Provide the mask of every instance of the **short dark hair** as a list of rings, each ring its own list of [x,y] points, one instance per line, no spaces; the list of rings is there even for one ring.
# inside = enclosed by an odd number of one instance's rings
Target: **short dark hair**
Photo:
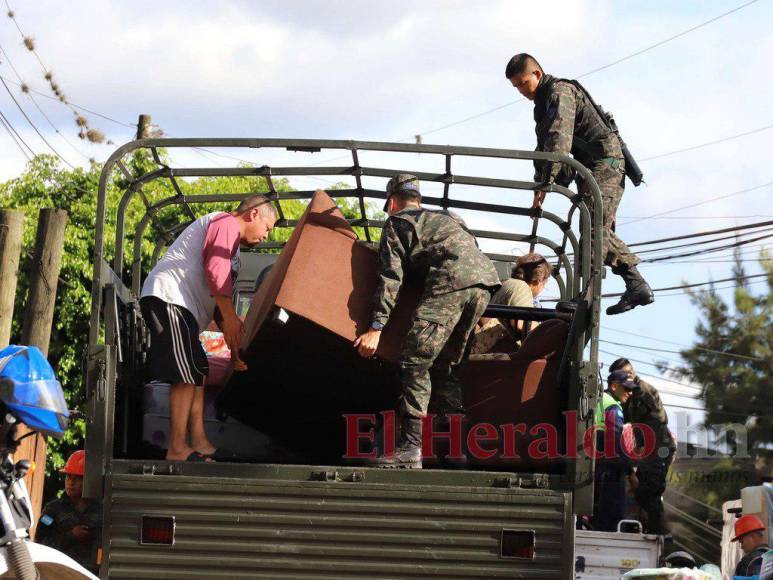
[[[268,195],[262,194],[253,194],[243,199],[234,211],[237,215],[241,215],[255,208],[259,208],[262,216],[269,217],[278,218],[278,214],[271,201]]]
[[[540,72],[544,72],[541,66],[535,58],[526,53],[519,53],[512,57],[507,64],[505,72],[506,78],[510,79],[514,76],[527,72],[533,72],[526,70],[530,68],[540,70]]]
[[[612,363],[609,368],[610,373],[621,369],[626,366],[633,366],[630,361],[626,358],[619,358]]]
[[[552,269],[548,262],[541,254],[535,253],[528,253],[518,258],[515,265],[512,270],[511,275],[512,278],[518,279],[530,284],[548,279],[551,275]]]

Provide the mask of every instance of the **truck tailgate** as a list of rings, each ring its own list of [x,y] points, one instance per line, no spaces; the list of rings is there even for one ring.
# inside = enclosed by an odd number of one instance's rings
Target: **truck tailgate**
[[[632,533],[577,530],[575,534],[576,542],[576,580],[608,580],[617,579],[630,570],[638,568],[658,568],[662,548],[662,538],[658,536]]]
[[[138,462],[116,461],[108,481],[104,547],[108,578],[318,578],[493,578],[566,579],[572,577],[574,533],[569,493],[522,487],[507,485],[508,474],[433,470],[415,472],[365,469],[254,465],[160,465],[170,471],[161,476],[156,466],[141,466]],[[173,546],[143,545],[139,542],[142,516],[174,516],[176,525]],[[516,557],[525,554],[521,542],[533,532],[533,557]]]

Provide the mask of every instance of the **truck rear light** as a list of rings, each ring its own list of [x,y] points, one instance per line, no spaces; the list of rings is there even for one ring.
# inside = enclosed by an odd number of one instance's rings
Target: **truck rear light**
[[[500,558],[534,559],[535,551],[535,532],[531,530],[526,531],[503,529],[501,533],[500,546]]]
[[[174,545],[175,537],[175,529],[176,525],[174,516],[142,516],[140,545]]]

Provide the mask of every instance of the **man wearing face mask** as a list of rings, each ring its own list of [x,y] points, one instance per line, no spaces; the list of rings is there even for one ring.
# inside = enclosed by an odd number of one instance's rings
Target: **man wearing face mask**
[[[626,168],[622,143],[617,132],[610,127],[610,122],[604,118],[587,93],[577,82],[557,78],[547,74],[532,56],[522,53],[512,57],[507,65],[505,75],[514,87],[526,98],[534,102],[534,118],[536,123],[537,151],[571,155],[590,170],[601,191],[603,222],[602,256],[605,265],[610,266],[613,272],[623,278],[626,288],[618,303],[607,308],[607,315],[619,314],[654,301],[652,291],[635,266],[641,261],[615,233],[615,215],[624,191]],[[572,170],[561,163],[540,161],[535,163],[535,182],[548,185],[553,183],[567,187],[574,177]],[[541,208],[546,192],[537,190],[534,197],[534,208]],[[589,190],[585,181],[578,180],[579,194],[588,194]]]

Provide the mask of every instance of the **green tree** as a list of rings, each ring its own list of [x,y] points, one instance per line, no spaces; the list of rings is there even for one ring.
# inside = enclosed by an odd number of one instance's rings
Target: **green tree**
[[[49,357],[61,381],[69,407],[86,412],[82,369],[88,341],[97,192],[102,165],[93,163],[88,169],[65,169],[53,155],[39,155],[32,160],[21,175],[0,184],[0,207],[19,209],[25,213],[24,247],[16,299],[12,341],[19,341],[29,282],[28,277],[30,254],[33,248],[39,208],[50,207],[67,209],[70,218],[65,235],[63,259],[50,345]],[[257,176],[229,177],[204,177],[192,180],[179,180],[178,185],[186,195],[210,193],[264,193],[268,191],[266,179]],[[46,470],[49,475],[61,467],[70,452],[81,446],[85,431],[85,420],[76,418],[62,440],[50,440]],[[114,251],[117,208],[128,180],[117,171],[108,185],[105,243],[105,259],[110,263]],[[136,227],[146,212],[144,204],[136,194],[127,207],[124,246],[124,274],[129,273]],[[143,186],[143,193],[152,205],[176,193],[169,180],[155,180]],[[159,210],[159,222],[166,228],[192,221],[179,204]],[[150,266],[159,231],[155,224],[150,224],[142,238],[141,257],[145,271]],[[142,152],[135,152],[127,161],[127,167],[134,177],[158,168],[150,156]],[[300,217],[308,203],[302,200],[286,200],[281,203],[285,218],[292,220]],[[211,211],[233,209],[232,201],[193,205],[194,213],[199,216]],[[354,219],[360,217],[358,201],[350,199],[338,199],[339,206],[347,217]],[[292,231],[288,228],[277,228],[271,233],[270,241],[286,241]],[[274,186],[278,192],[294,191],[287,179],[274,179]],[[338,184],[329,189],[338,189],[349,186]],[[360,236],[364,238],[362,228],[355,228]]]
[[[702,386],[706,413],[706,427],[729,427],[728,442],[732,455],[745,451],[737,446],[742,443],[733,427],[742,425],[746,434],[749,455],[762,460],[773,458],[773,406],[769,398],[773,383],[773,267],[764,254],[760,262],[767,275],[767,287],[759,294],[754,294],[746,282],[744,268],[739,260],[735,267],[736,283],[732,303],[725,302],[714,287],[691,293],[691,301],[699,308],[700,318],[696,328],[697,340],[692,348],[680,351],[684,364],[678,368],[679,375]]]

